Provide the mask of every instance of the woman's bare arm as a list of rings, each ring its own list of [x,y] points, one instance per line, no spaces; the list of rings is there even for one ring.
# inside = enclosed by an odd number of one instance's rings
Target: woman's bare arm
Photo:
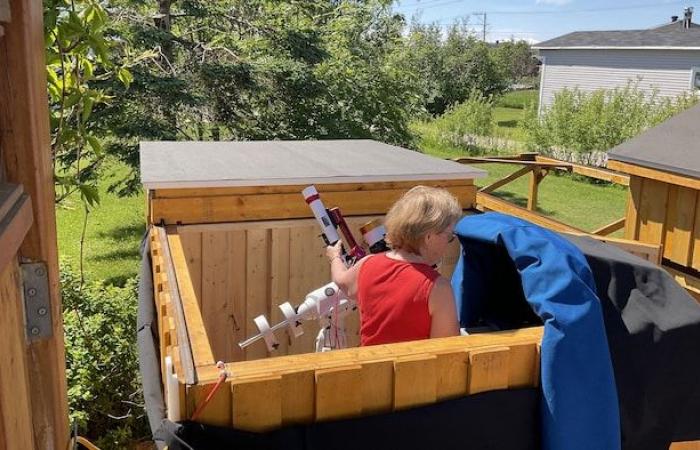
[[[372,255],[367,256],[359,261],[349,268],[345,266],[341,256],[340,243],[326,248],[326,253],[330,261],[331,271],[331,278],[349,298],[356,299],[357,289],[357,279],[361,265]]]
[[[442,337],[455,336],[459,335],[459,328],[453,291],[449,281],[445,277],[441,277],[435,282],[429,298],[429,311],[431,315],[431,338],[436,337]]]

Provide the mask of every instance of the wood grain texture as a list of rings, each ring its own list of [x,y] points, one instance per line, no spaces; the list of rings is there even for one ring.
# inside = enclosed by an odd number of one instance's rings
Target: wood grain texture
[[[25,193],[31,198],[33,219],[32,224],[20,248],[20,257],[46,263],[49,283],[50,310],[53,328],[51,338],[34,341],[26,345],[31,391],[32,422],[35,448],[43,449],[63,449],[68,441],[68,413],[63,322],[60,318],[63,312],[60,295],[56,231],[54,175],[50,145],[48,104],[44,55],[43,3],[18,0],[9,0],[12,21],[3,24],[4,35],[0,40],[0,133],[1,156],[5,171],[5,181],[24,185]]]
[[[25,353],[23,298],[21,294],[21,281],[17,263],[13,262],[5,267],[0,273],[0,339],[3,344],[3,361],[0,367],[0,448],[11,449],[30,449],[35,448],[35,444],[32,426],[33,416],[31,406],[31,392],[28,366],[29,362]]]
[[[509,353],[510,349],[506,347],[470,351],[469,358],[469,371],[468,394],[475,394],[481,392],[508,388],[510,370],[509,369]]]
[[[300,193],[280,193],[278,194],[256,194],[170,198],[153,198],[150,203],[151,223],[186,224],[217,223],[314,217]],[[384,214],[390,207],[407,189],[390,189],[386,190],[331,192],[323,193],[323,200],[326,205],[340,205],[346,216]],[[476,188],[471,184],[461,186],[450,186],[446,188],[458,198],[464,209],[470,208],[474,203]]]
[[[430,354],[421,354],[399,358],[394,363],[394,409],[399,410],[434,403],[437,398],[437,356]]]
[[[254,380],[244,380],[233,382],[231,386],[233,426],[239,429],[257,432],[262,432],[279,427],[282,423],[282,414],[281,377],[268,377]]]
[[[630,179],[627,208],[625,219],[625,227],[624,238],[631,240],[636,240],[639,235],[639,211],[641,204],[641,199],[643,184],[643,180],[633,175]]]
[[[315,374],[316,386],[316,421],[335,420],[360,416],[362,409],[362,392],[361,385],[362,381],[361,374],[362,368],[359,364],[318,370]]]

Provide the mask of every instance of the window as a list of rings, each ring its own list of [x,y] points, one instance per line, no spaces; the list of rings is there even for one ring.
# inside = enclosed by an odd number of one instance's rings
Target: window
[[[693,67],[691,70],[691,90],[695,89],[700,90],[700,67]]]

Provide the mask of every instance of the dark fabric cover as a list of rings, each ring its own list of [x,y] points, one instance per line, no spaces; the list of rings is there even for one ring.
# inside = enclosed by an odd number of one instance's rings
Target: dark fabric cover
[[[601,305],[596,295],[593,276],[584,256],[577,247],[553,232],[512,216],[492,212],[479,215],[466,216],[458,222],[454,230],[462,246],[462,253],[453,274],[452,283],[463,328],[476,319],[474,307],[490,313],[489,322],[499,322],[495,312],[525,310],[522,305],[506,304],[500,308],[490,308],[489,301],[501,303],[512,295],[504,289],[507,284],[513,287],[512,298],[524,298],[545,325],[541,347],[541,380],[542,390],[541,419],[543,448],[549,450],[620,449],[620,437],[618,403],[612,365],[605,332]],[[508,313],[507,322],[517,326],[517,318]],[[493,289],[500,299],[487,293]],[[515,276],[521,280],[519,290]]]
[[[614,368],[619,399],[623,449],[628,450],[666,450],[672,441],[700,440],[700,306],[664,269],[619,249],[585,237],[569,237],[583,252],[594,274],[598,295],[602,302],[607,335]]]
[[[405,411],[331,422],[317,423],[307,426],[296,426],[260,434],[239,431],[231,428],[212,427],[194,423],[186,423],[164,434],[168,440],[170,450],[229,448],[241,450],[387,450],[391,449],[412,450],[426,450],[430,449],[449,450],[535,450],[540,448],[538,437],[538,408],[539,396],[536,389],[515,390],[487,392]]]
[[[149,424],[152,431],[157,430],[165,418],[165,410],[163,394],[161,387],[160,357],[158,339],[157,318],[155,309],[153,284],[148,233],[145,234],[141,246],[141,254],[142,258],[138,289],[139,300],[137,322],[137,341],[139,356],[139,367],[142,378],[143,392]],[[163,449],[165,445],[163,441],[155,440],[159,450]]]

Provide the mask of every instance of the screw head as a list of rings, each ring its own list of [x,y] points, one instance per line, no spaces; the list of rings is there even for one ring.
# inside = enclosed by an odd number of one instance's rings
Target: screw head
[[[37,290],[34,288],[30,288],[27,290],[27,294],[32,297],[36,295],[37,294]]]
[[[40,331],[41,330],[37,327],[32,327],[30,331],[32,335],[37,336],[35,335],[39,335]]]
[[[35,274],[38,276],[43,276],[45,273],[44,269],[40,267],[36,269],[35,270]]]
[[[43,307],[40,307],[37,311],[38,315],[43,316],[44,316],[48,313],[47,308]]]

